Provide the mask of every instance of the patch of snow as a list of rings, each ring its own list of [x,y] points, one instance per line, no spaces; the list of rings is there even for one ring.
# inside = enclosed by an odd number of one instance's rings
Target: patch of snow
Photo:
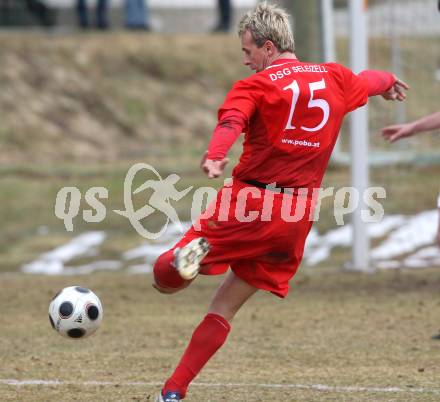
[[[423,246],[432,244],[435,238],[437,227],[437,210],[431,210],[419,214],[409,218],[404,224],[391,233],[389,237],[379,246],[372,250],[370,255],[372,259],[391,259],[414,251]]]
[[[66,244],[56,248],[53,250],[43,254],[35,261],[24,265],[22,268],[22,272],[29,273],[40,274],[40,273],[52,275],[57,274],[63,274],[64,264],[74,258],[85,256],[93,252],[106,239],[106,235],[103,231],[86,232],[78,236],[73,239]]]

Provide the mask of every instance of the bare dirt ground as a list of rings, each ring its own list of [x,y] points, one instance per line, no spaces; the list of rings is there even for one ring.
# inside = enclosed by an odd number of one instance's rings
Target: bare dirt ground
[[[438,401],[440,374],[439,341],[430,338],[439,332],[439,275],[435,270],[382,272],[375,275],[349,274],[327,269],[299,273],[288,299],[280,300],[269,294],[259,293],[243,309],[232,324],[232,331],[226,344],[207,365],[190,390],[187,401]],[[194,328],[204,314],[211,295],[220,279],[201,277],[186,291],[170,297],[161,295],[151,288],[151,276],[108,274],[74,277],[46,277],[3,274],[2,281],[0,326],[2,334],[0,341],[0,400],[9,401],[150,401],[177,362]],[[49,299],[59,288],[77,283],[92,288],[101,298],[105,311],[102,327],[90,338],[78,342],[62,338],[51,329],[47,317]],[[6,385],[4,379],[54,381],[60,383],[25,385]]]

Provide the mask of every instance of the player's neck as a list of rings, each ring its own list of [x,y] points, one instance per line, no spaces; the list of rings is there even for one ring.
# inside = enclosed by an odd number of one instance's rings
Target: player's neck
[[[263,70],[267,68],[272,65],[276,64],[278,60],[287,59],[295,60],[297,59],[295,54],[291,52],[281,52],[283,53],[278,53],[264,60],[262,66],[263,67],[256,70],[258,72]]]
[[[296,55],[294,53],[290,52],[282,52],[284,53],[279,53],[272,61],[272,63],[278,60],[283,59],[297,59]]]

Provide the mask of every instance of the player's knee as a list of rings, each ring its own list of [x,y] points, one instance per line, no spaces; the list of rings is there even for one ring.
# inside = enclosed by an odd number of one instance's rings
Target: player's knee
[[[163,294],[173,294],[178,292],[184,289],[189,286],[192,281],[184,281],[184,282],[181,286],[177,287],[168,287],[161,284],[156,281],[154,282],[152,286],[159,292]]]
[[[185,281],[179,274],[176,270],[173,265],[174,255],[173,250],[169,250],[158,257],[153,267],[154,283],[153,287],[161,293],[166,294],[172,294],[177,292],[187,287],[190,283],[190,281]]]
[[[155,283],[161,287],[170,288],[179,288],[182,284],[182,280],[175,269],[172,264],[174,258],[173,251],[169,250],[158,257],[153,267],[153,272]]]
[[[176,293],[182,289],[183,288],[169,288],[161,286],[156,283],[155,283],[152,285],[159,293],[164,294],[172,294]]]

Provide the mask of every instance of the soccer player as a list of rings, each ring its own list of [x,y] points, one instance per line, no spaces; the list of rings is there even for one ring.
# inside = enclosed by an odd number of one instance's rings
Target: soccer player
[[[421,133],[437,129],[440,129],[440,111],[423,117],[411,122],[384,127],[381,131],[383,137],[390,142],[394,142],[400,139],[412,136]],[[436,242],[440,248],[440,193],[437,202],[437,206],[439,213]]]
[[[347,68],[335,63],[319,64],[298,61],[294,53],[294,41],[287,13],[275,6],[261,3],[241,19],[239,30],[244,64],[257,72],[233,85],[218,113],[218,123],[200,166],[209,178],[220,177],[227,163],[227,152],[238,137],[244,132],[243,154],[233,172],[233,181],[219,190],[216,198],[177,244],[159,257],[154,266],[154,287],[162,293],[174,293],[188,286],[198,273],[210,275],[228,273],[214,295],[207,314],[195,330],[188,346],[175,370],[162,387],[157,402],[174,402],[182,400],[186,395],[188,386],[207,362],[224,343],[231,329],[231,322],[240,307],[258,290],[268,291],[282,298],[288,294],[289,281],[296,272],[301,261],[305,241],[311,227],[315,189],[319,187],[345,115],[366,103],[369,96],[381,95],[386,99],[403,101],[407,85],[388,72],[366,71],[356,75]]]

